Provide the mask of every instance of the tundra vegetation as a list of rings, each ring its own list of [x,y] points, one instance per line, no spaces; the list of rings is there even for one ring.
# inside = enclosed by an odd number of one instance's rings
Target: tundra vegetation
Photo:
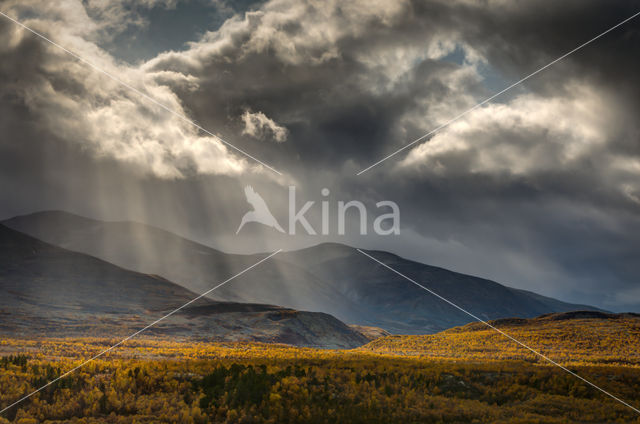
[[[640,415],[557,367],[552,366],[503,337],[474,324],[429,336],[387,336],[354,350],[326,350],[257,343],[217,343],[147,339],[133,340],[60,380],[1,415],[0,422],[36,423],[40,422],[123,423],[179,422],[186,423],[383,423],[394,422],[419,423],[565,423],[640,422]],[[531,344],[585,378],[637,407],[640,403],[640,319],[634,317],[614,319],[536,320],[503,320],[496,323],[501,329]],[[103,339],[5,339],[0,339],[0,406],[5,406],[56,377],[115,341]]]

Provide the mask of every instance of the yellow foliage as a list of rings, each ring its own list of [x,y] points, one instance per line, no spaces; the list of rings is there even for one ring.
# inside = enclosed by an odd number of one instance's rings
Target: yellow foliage
[[[212,343],[150,339],[132,340],[69,375],[0,416],[0,424],[9,422],[148,423],[162,422],[203,423],[287,423],[490,422],[495,423],[640,422],[636,413],[558,368],[539,360],[535,355],[493,331],[475,324],[428,336],[388,336],[355,350],[326,350],[257,343]],[[640,328],[634,320],[557,322],[550,320],[531,328],[516,322],[496,323],[500,328],[631,404],[640,406]],[[0,339],[0,354],[7,359],[0,363],[0,407],[4,407],[118,341],[114,340],[72,338],[30,340]]]

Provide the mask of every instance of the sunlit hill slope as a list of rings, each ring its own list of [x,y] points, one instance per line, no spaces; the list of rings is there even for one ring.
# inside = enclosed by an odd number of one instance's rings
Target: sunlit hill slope
[[[567,313],[549,314],[532,319],[503,319],[488,322],[493,326],[535,350],[560,363],[591,364],[610,364],[640,366],[640,314],[612,314],[590,311],[579,311]],[[433,335],[393,335],[377,339],[359,349],[364,351],[387,354],[470,360],[524,360],[536,362],[546,362],[537,355],[486,325],[481,323],[472,323],[467,325],[450,329]]]

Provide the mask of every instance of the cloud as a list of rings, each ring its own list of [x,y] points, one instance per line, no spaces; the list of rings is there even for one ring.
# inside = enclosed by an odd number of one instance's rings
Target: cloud
[[[178,0],[144,0],[140,1],[128,0],[84,0],[83,5],[84,9],[89,18],[95,23],[95,40],[104,43],[112,40],[118,35],[123,33],[129,29],[134,28],[140,29],[148,26],[148,20],[145,15],[145,12],[154,8],[175,9]],[[77,7],[77,3],[70,2],[69,9]]]
[[[215,137],[200,134],[198,130],[183,119],[164,110],[84,64],[5,20],[1,24],[3,44],[7,47],[2,51],[3,79],[10,82],[2,87],[3,96],[20,100],[33,116],[33,124],[41,126],[52,135],[77,144],[92,152],[98,157],[109,157],[129,164],[141,173],[147,173],[163,178],[182,178],[188,175],[203,174],[240,175],[261,168],[232,152]],[[147,77],[142,69],[118,62],[91,40],[91,34],[98,34],[103,27],[81,12],[85,10],[80,2],[62,2],[57,8],[49,3],[48,9],[37,18],[24,20],[26,24],[46,34],[111,74],[138,87],[145,93],[181,115],[187,115],[179,98],[168,88]],[[7,12],[14,15],[35,13],[38,2],[29,2],[7,8]],[[15,66],[26,61],[37,66],[25,67],[17,75]],[[186,76],[183,80],[188,85],[189,80]]]
[[[246,134],[258,139],[270,139],[279,143],[286,141],[288,133],[288,130],[284,127],[280,126],[275,122],[267,117],[263,112],[251,112],[247,109],[242,116],[242,119],[244,123],[244,129],[242,130],[242,134]]]
[[[418,167],[445,175],[449,173],[483,174],[523,176],[558,169],[570,170],[587,158],[593,158],[607,152],[607,144],[615,141],[617,117],[606,98],[599,92],[588,86],[574,84],[567,92],[571,94],[555,97],[545,97],[534,94],[523,94],[506,103],[489,105],[473,111],[464,119],[454,123],[439,132],[428,141],[413,149],[399,164],[404,168]]]
[[[255,10],[230,18],[218,29],[207,33],[185,50],[161,53],[142,66],[147,75],[170,88],[199,121],[230,134],[248,134],[246,127],[246,111],[259,112],[275,122],[286,124],[288,143],[276,151],[270,146],[255,146],[260,157],[299,157],[300,161],[287,161],[292,173],[305,172],[308,162],[318,168],[338,165],[350,159],[365,160],[419,132],[422,128],[462,103],[470,104],[477,93],[484,91],[476,66],[480,61],[467,43],[458,43],[451,28],[446,3],[434,2],[430,11],[419,14],[411,2],[327,2],[320,5],[312,1],[273,0]],[[466,59],[462,65],[442,59],[457,50],[463,51]],[[185,76],[199,88],[194,90],[184,86]],[[418,129],[410,118],[419,115],[423,121]]]
[[[130,2],[44,2],[29,0],[4,2],[3,11],[27,18],[26,22],[233,143],[296,179],[301,198],[329,187],[335,199],[391,199],[400,203],[406,240],[370,239],[360,245],[394,250],[408,256],[576,301],[621,303],[611,292],[633,287],[640,273],[637,257],[640,224],[640,143],[638,72],[640,35],[636,21],[617,29],[421,143],[357,178],[353,174],[631,15],[637,6],[632,0],[611,4],[590,0],[526,2],[488,1],[317,1],[271,0],[234,15],[179,50],[165,51],[137,65],[125,64],[103,47],[155,19],[146,6],[132,7]],[[201,240],[222,240],[236,229],[238,210],[244,210],[240,188],[250,182],[266,197],[283,198],[281,180],[263,180],[265,170],[223,145],[36,39],[2,21],[0,28],[1,128],[15,136],[2,142],[3,190],[28,208],[65,200],[75,207],[96,207],[109,217],[130,206],[132,218],[170,227],[176,225]],[[40,179],[32,181],[21,169],[28,169]],[[103,191],[91,198],[94,186]],[[121,186],[132,192],[120,195]]]

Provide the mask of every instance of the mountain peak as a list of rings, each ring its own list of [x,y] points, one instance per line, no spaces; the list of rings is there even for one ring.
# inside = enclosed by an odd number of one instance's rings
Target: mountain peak
[[[355,248],[339,243],[323,243],[300,250],[283,252],[261,265],[259,275],[243,275],[211,294],[215,300],[270,304],[296,309],[328,313],[349,324],[380,327],[394,333],[421,334],[434,332],[471,322],[472,318],[357,252]],[[141,224],[92,221],[92,225],[80,225],[70,228],[60,226],[42,225],[36,214],[9,221],[8,225],[19,225],[19,230],[56,245],[95,256],[129,269],[162,276],[196,293],[205,292],[213,283],[223,281],[256,262],[263,255],[230,255],[159,229]],[[547,313],[596,308],[571,304],[526,291],[511,288],[492,281],[408,260],[384,251],[369,251],[372,255],[464,309],[485,320],[512,317],[529,318]]]

